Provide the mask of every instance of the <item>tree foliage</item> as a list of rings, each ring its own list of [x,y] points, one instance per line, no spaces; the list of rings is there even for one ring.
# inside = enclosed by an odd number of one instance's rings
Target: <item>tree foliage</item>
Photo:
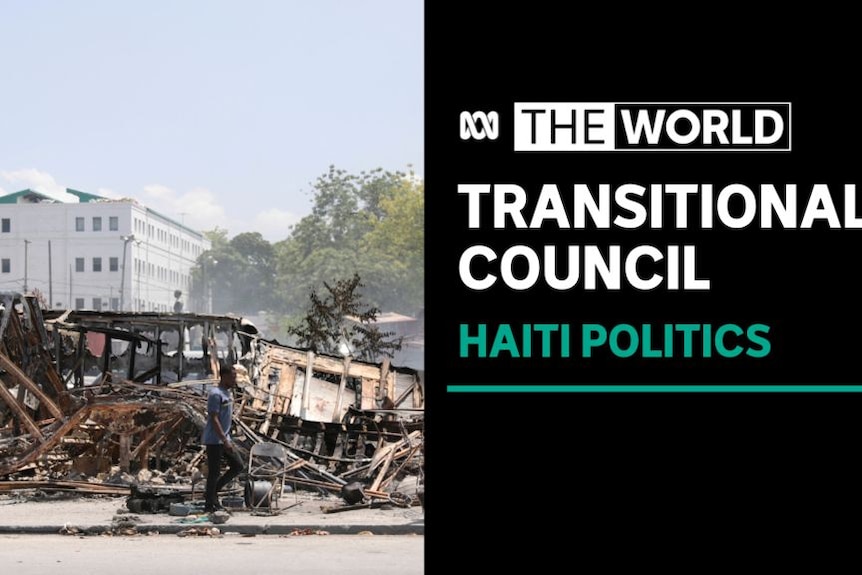
[[[374,324],[380,312],[379,308],[365,304],[359,291],[363,286],[359,275],[354,274],[352,278],[338,280],[331,284],[327,282],[322,283],[325,290],[321,293],[313,289],[309,296],[310,304],[300,324],[289,328],[288,333],[296,338],[298,345],[312,349],[316,352],[334,355],[347,355],[371,362],[377,361],[383,355],[391,357],[402,348],[402,339],[393,337],[393,332],[383,332]]]
[[[207,234],[212,243],[211,249],[204,252],[199,256],[197,266],[193,273],[196,287],[193,295],[201,302],[201,308],[207,292],[211,293],[212,301],[212,312],[217,313],[226,313],[249,314],[272,309],[277,299],[272,292],[275,278],[275,251],[272,245],[257,232],[240,233],[228,241],[226,231],[217,229]]]
[[[284,310],[288,313],[300,309],[310,290],[317,289],[329,278],[359,274],[367,288],[365,298],[382,309],[413,313],[422,308],[424,297],[424,189],[411,175],[378,169],[353,175],[331,166],[327,173],[319,177],[313,187],[314,197],[312,212],[295,225],[289,238],[277,246],[277,280]]]
[[[206,233],[213,246],[198,258],[198,264],[193,273],[193,299],[202,310],[208,288],[212,294],[213,312],[247,314],[265,310],[282,316],[296,318],[303,313],[310,293],[325,293],[325,282],[357,275],[362,278],[364,301],[377,308],[414,315],[420,311],[424,302],[424,185],[411,173],[385,171],[380,168],[354,175],[332,166],[312,184],[312,210],[291,228],[288,238],[273,244],[267,241],[258,233],[242,233],[230,239],[226,230],[218,228]]]

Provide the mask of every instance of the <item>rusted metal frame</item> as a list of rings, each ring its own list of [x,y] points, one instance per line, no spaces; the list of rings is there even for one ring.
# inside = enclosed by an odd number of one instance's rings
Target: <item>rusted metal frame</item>
[[[140,340],[129,341],[129,356],[127,376],[129,380],[134,380],[135,362],[138,348]]]
[[[177,382],[183,382],[184,358],[185,336],[185,322],[181,320],[179,321],[178,336],[178,348],[177,353],[178,355]]]
[[[77,357],[72,367],[67,375],[63,379],[64,386],[68,386],[69,382],[77,375],[79,367],[83,363],[84,359],[82,355],[76,350],[76,355]],[[72,386],[77,388],[77,382]],[[62,378],[62,372],[61,375]]]
[[[155,376],[156,380],[156,385],[161,385],[162,381],[162,377],[161,373],[162,369],[162,342],[160,339],[161,330],[159,325],[155,325],[154,338],[156,366],[158,370]]]
[[[66,390],[64,382],[62,381],[61,372],[62,367],[61,365],[63,353],[62,340],[62,336],[59,329],[54,325],[52,329],[52,334],[54,342],[54,363],[57,376],[60,381],[64,391]]]
[[[101,362],[102,360],[102,381],[109,381],[113,379],[111,367],[112,345],[112,340],[110,335],[104,333],[105,339]]]
[[[157,365],[146,371],[134,377],[131,381],[138,382],[144,382],[156,376],[160,371],[160,367],[157,363]]]
[[[40,443],[43,443],[45,439],[41,431],[32,418],[8,389],[0,377],[0,397],[8,406],[14,414]]]
[[[55,418],[64,419],[64,415],[62,411],[52,399],[35,383],[13,362],[2,353],[0,353],[0,365],[19,385],[22,389],[26,389],[38,398],[41,403]]]
[[[139,342],[153,343],[151,339],[144,335],[131,329],[127,330],[101,325],[81,324],[62,321],[58,318],[52,321],[55,331],[63,330],[77,333],[79,337],[76,353],[76,360],[72,369],[63,381],[65,385],[82,370],[85,356],[82,347],[87,332],[101,333],[106,336],[106,349],[108,339],[120,339],[128,342],[130,347],[129,356],[128,378],[132,380],[134,373],[135,357]],[[56,353],[59,367],[60,348],[58,342]],[[81,387],[76,382],[75,387]],[[79,381],[83,381],[82,374]]]
[[[84,386],[83,376],[85,347],[86,334],[83,330],[79,332],[79,336],[76,348],[76,353],[77,359],[73,371],[75,380],[74,385],[75,388],[83,388]]]

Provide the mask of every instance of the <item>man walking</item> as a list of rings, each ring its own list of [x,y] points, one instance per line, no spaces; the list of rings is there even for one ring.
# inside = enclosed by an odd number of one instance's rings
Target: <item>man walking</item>
[[[222,509],[216,494],[243,470],[244,465],[240,456],[229,435],[232,421],[233,399],[232,390],[236,385],[236,369],[230,365],[223,365],[220,369],[220,378],[219,385],[210,387],[207,403],[207,418],[202,437],[202,443],[206,446],[208,470],[206,487],[204,511],[208,513]],[[227,460],[229,467],[224,474],[220,476],[220,467],[223,454]]]

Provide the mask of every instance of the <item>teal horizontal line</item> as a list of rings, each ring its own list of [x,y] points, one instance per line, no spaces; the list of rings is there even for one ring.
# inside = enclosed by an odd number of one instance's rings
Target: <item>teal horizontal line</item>
[[[852,393],[862,392],[862,385],[822,384],[777,385],[755,384],[654,385],[617,385],[613,384],[601,385],[528,385],[491,385],[453,384],[447,386],[447,392],[454,393],[542,393],[548,392],[559,393],[617,393],[624,392],[647,393],[689,393],[718,392],[797,393],[847,392]]]

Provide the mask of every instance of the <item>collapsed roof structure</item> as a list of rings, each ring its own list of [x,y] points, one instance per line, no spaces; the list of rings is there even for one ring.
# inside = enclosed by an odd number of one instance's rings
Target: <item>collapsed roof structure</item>
[[[205,418],[207,387],[217,382],[220,362],[236,365],[239,373],[234,422],[237,443],[246,454],[255,443],[274,442],[283,445],[290,459],[290,483],[335,494],[351,483],[362,482],[366,497],[388,498],[406,479],[418,486],[421,482],[424,454],[424,392],[416,370],[315,353],[262,338],[254,324],[234,316],[179,313],[42,310],[34,297],[12,292],[0,292],[0,490],[38,480],[85,491],[111,481],[112,471],[128,476],[145,471],[162,475],[170,483],[193,483],[205,454],[199,441]]]

